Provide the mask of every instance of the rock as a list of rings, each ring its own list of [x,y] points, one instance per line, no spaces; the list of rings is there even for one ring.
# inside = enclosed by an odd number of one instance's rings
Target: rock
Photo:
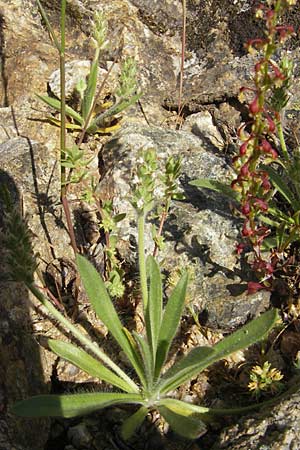
[[[89,74],[91,65],[91,61],[87,60],[75,60],[66,63],[65,68],[66,74],[65,72],[66,82],[65,86],[66,92],[65,91],[66,99],[70,99],[77,85],[80,80],[86,81],[86,79]],[[51,91],[56,97],[60,98],[60,71],[61,70],[57,69],[50,75],[49,80],[49,87]]]
[[[250,417],[241,419],[234,425],[224,430],[210,450],[250,450],[288,450],[300,448],[300,427],[299,423],[300,405],[300,397],[298,391],[291,396],[283,400],[278,404],[269,409]]]
[[[211,115],[209,111],[204,111],[188,116],[184,123],[182,129],[190,131],[201,139],[202,147],[210,149],[216,149],[222,150],[224,147],[224,141],[218,129],[214,124]]]
[[[80,423],[70,428],[69,429],[67,435],[68,435],[68,439],[72,442],[73,446],[77,449],[81,449],[87,446],[88,446],[92,439],[92,437],[84,423]]]

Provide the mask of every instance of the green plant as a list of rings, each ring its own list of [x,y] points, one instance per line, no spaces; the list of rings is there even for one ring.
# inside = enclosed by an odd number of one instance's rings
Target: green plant
[[[248,385],[248,389],[257,397],[259,397],[264,393],[268,392],[275,393],[283,389],[283,385],[280,381],[284,378],[282,374],[278,369],[271,368],[271,364],[266,360],[262,366],[257,365],[253,367],[250,372],[250,381]]]
[[[21,416],[57,416],[70,417],[90,413],[109,406],[126,403],[136,405],[137,409],[122,425],[122,437],[128,439],[145,418],[150,410],[157,410],[177,433],[188,438],[195,438],[205,430],[204,422],[213,414],[229,414],[240,413],[259,406],[254,404],[244,408],[222,409],[216,410],[185,402],[174,398],[174,392],[181,384],[194,377],[215,362],[264,338],[279,318],[275,309],[270,310],[221,341],[213,347],[197,347],[177,361],[168,369],[163,368],[168,359],[171,345],[179,326],[184,307],[188,278],[187,272],[183,272],[164,306],[162,282],[159,265],[152,255],[145,259],[144,244],[144,230],[146,214],[153,208],[155,200],[155,183],[151,175],[156,167],[154,150],[147,150],[137,172],[140,181],[135,186],[132,203],[136,207],[138,224],[139,268],[145,328],[145,334],[141,335],[124,327],[108,294],[105,283],[90,262],[80,254],[76,256],[77,265],[85,290],[96,313],[120,347],[134,370],[134,375],[130,376],[102,350],[56,309],[33,281],[34,263],[26,267],[26,274],[19,275],[18,267],[25,262],[21,252],[16,251],[16,239],[18,248],[25,248],[30,256],[30,261],[34,261],[33,253],[27,246],[28,238],[27,226],[22,220],[16,236],[14,227],[9,225],[14,218],[12,208],[6,215],[7,231],[2,234],[6,247],[6,262],[10,265],[12,276],[15,272],[18,276],[54,318],[84,347],[80,348],[71,343],[48,339],[49,348],[59,356],[65,359],[91,375],[105,381],[119,390],[107,392],[84,393],[68,395],[39,395],[13,405],[12,412]]]
[[[123,63],[121,71],[118,89],[116,91],[116,102],[113,104],[104,104],[101,112],[97,112],[97,101],[101,92],[97,91],[97,82],[99,62],[102,50],[106,48],[108,44],[107,37],[107,22],[102,12],[97,11],[91,24],[92,28],[92,41],[95,48],[95,52],[88,77],[87,81],[82,79],[77,85],[76,89],[79,95],[79,111],[77,111],[70,106],[66,105],[65,112],[69,120],[65,128],[75,131],[79,131],[84,134],[107,133],[114,130],[116,126],[110,126],[107,121],[121,112],[125,109],[133,104],[140,98],[141,94],[137,93],[136,74],[136,68],[135,61],[131,58],[127,58]],[[49,106],[60,112],[62,100],[47,96],[39,95],[37,97]],[[55,125],[61,126],[61,121],[49,116],[48,120]],[[55,35],[48,19],[46,24],[52,38]],[[45,19],[46,14],[38,0],[40,10]]]
[[[101,217],[101,221],[100,228],[104,231],[105,237],[105,250],[106,264],[106,287],[109,293],[112,297],[121,298],[124,294],[125,289],[124,280],[124,271],[118,258],[117,257],[117,241],[118,243],[117,229],[118,223],[124,219],[126,215],[125,213],[113,214],[113,201],[104,201],[99,209]]]
[[[264,38],[249,40],[248,45],[249,52],[257,54],[259,59],[254,68],[253,87],[241,87],[241,99],[248,95],[248,104],[249,122],[243,124],[237,132],[241,142],[238,155],[233,158],[233,167],[237,175],[229,187],[217,181],[203,179],[195,180],[190,184],[215,190],[228,196],[238,204],[238,213],[244,221],[241,234],[243,240],[237,247],[238,254],[250,247],[253,253],[251,265],[260,283],[249,282],[249,293],[266,287],[272,289],[273,274],[283,262],[282,255],[291,243],[298,240],[300,235],[299,220],[300,203],[299,190],[299,151],[289,152],[285,142],[282,123],[285,108],[289,99],[289,91],[292,74],[292,64],[285,55],[279,62],[275,62],[275,54],[282,45],[294,32],[293,28],[280,24],[281,16],[288,7],[295,4],[295,0],[270,0],[258,6],[256,17],[265,21],[266,26]],[[275,149],[276,134],[278,138],[279,150]]]
[[[66,0],[62,0],[61,5],[60,30],[61,38],[59,42],[40,0],[36,0],[38,7],[52,41],[59,54],[60,64],[60,99],[44,95],[37,95],[37,97],[49,106],[60,113],[60,119],[51,116],[47,118],[51,123],[60,127],[61,179],[61,197],[65,196],[69,184],[79,182],[89,174],[88,165],[90,161],[85,160],[84,152],[79,149],[86,134],[109,133],[116,129],[117,125],[111,123],[122,111],[135,103],[142,95],[137,89],[136,74],[136,65],[133,58],[127,58],[123,62],[119,79],[119,85],[115,93],[115,101],[111,103],[104,103],[100,108],[97,104],[104,85],[113,67],[113,63],[97,92],[97,88],[99,60],[103,49],[107,46],[107,22],[102,12],[96,12],[91,23],[92,31],[92,41],[95,48],[95,52],[87,80],[80,80],[76,88],[80,98],[78,111],[71,106],[66,104],[65,83],[65,33],[66,11]],[[66,148],[66,129],[79,132],[77,140],[70,148]],[[69,169],[67,177],[67,169]]]

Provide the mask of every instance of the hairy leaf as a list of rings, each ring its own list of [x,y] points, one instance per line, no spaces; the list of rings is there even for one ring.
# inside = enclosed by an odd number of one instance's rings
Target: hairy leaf
[[[189,404],[183,402],[179,402],[183,405],[177,405],[175,400],[170,399],[170,402],[168,403],[161,402],[158,409],[161,414],[166,420],[170,425],[173,430],[179,435],[189,439],[196,439],[206,432],[206,427],[197,414],[188,408]]]
[[[96,313],[106,326],[125,353],[139,375],[144,370],[138,363],[135,352],[123,329],[122,324],[111,300],[107,292],[104,282],[94,267],[87,259],[80,255],[77,255],[76,260],[80,275],[88,297]]]
[[[142,404],[143,400],[142,396],[137,394],[117,393],[87,393],[83,394],[61,395],[43,395],[35,396],[17,403],[12,408],[12,412],[17,415],[27,417],[63,417],[68,418],[88,414],[103,408],[117,404],[126,403]]]
[[[239,194],[235,191],[228,185],[218,181],[210,179],[204,178],[199,178],[188,183],[193,186],[205,188],[215,191],[224,195],[228,197],[233,200],[237,201],[239,197]]]
[[[57,99],[48,96],[38,95],[37,96],[37,97],[49,106],[50,106],[60,112],[61,108],[61,101]],[[66,115],[71,117],[82,126],[83,124],[83,120],[81,116],[77,112],[67,105],[66,106]]]
[[[98,68],[98,62],[100,53],[100,49],[98,48],[97,47],[95,54],[91,67],[88,79],[87,87],[84,93],[84,96],[82,104],[82,117],[86,120],[88,116],[93,105],[94,100],[96,91],[97,84]]]
[[[57,340],[48,339],[48,344],[51,350],[59,356],[70,362],[84,371],[90,375],[96,377],[113,385],[121,389],[126,392],[132,392],[132,388],[123,380],[113,372],[106,367],[83,350],[78,348],[72,344]]]
[[[178,328],[184,305],[186,293],[188,278],[187,273],[184,273],[171,294],[164,311],[158,340],[155,371],[155,377],[158,377],[167,356],[170,346]]]
[[[251,321],[235,332],[221,341],[212,348],[206,347],[199,347],[194,349],[166,372],[159,384],[159,389],[161,393],[165,393],[171,391],[215,362],[239,350],[244,349],[264,338],[272,328],[278,320],[278,315],[277,310],[271,309],[256,319]]]
[[[123,440],[127,440],[132,436],[134,432],[143,422],[148,413],[148,408],[144,406],[141,406],[136,412],[127,419],[125,421],[122,426],[121,433]]]

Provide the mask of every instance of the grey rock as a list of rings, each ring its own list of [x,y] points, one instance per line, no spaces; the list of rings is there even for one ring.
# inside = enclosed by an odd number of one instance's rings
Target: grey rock
[[[300,406],[300,402],[299,391],[290,396],[271,409],[269,409],[249,418],[244,418],[240,420],[234,425],[226,429],[221,433],[220,437],[213,446],[211,450],[272,450],[296,450],[300,448],[300,426],[299,422]]]
[[[194,114],[189,115],[185,121],[182,129],[185,130],[190,131],[201,139],[202,146],[212,150],[216,148],[220,150],[224,149],[224,140],[222,137],[220,132],[213,122],[212,116],[209,111],[201,111],[201,112]]]
[[[65,68],[66,74],[65,72],[66,85],[65,83],[66,95],[66,99],[69,99],[72,95],[77,85],[80,80],[86,81],[86,79],[90,71],[91,61],[87,60],[77,60],[66,63]],[[60,99],[60,70],[58,69],[52,73],[49,78],[49,86],[52,93]]]

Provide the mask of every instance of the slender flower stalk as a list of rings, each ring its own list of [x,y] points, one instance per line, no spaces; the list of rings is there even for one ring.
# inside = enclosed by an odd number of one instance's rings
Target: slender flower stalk
[[[148,296],[147,277],[146,270],[145,247],[144,237],[145,233],[145,213],[143,212],[138,215],[138,253],[139,267],[140,283],[143,302],[144,311],[146,311],[148,304]]]

